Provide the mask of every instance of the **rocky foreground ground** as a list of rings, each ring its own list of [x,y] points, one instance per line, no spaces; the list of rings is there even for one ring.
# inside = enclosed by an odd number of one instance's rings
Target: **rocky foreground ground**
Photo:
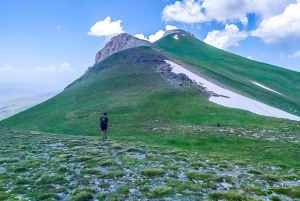
[[[300,200],[300,174],[293,169],[285,170],[281,168],[262,163],[255,165],[248,165],[247,161],[224,161],[217,156],[209,157],[200,153],[188,152],[166,148],[149,146],[139,142],[129,141],[110,141],[102,142],[99,137],[81,137],[50,134],[41,134],[37,132],[20,132],[9,130],[1,130],[0,135],[0,200],[72,200],[76,201],[99,200],[275,200]]]

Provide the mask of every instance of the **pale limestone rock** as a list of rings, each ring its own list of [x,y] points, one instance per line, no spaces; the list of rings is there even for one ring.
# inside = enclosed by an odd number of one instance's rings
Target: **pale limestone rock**
[[[106,58],[113,54],[123,50],[137,47],[144,46],[152,46],[152,44],[150,42],[143,40],[137,38],[128,34],[124,33],[123,33],[114,37],[106,44],[104,48],[97,53],[95,59],[95,64],[96,64],[102,61]]]

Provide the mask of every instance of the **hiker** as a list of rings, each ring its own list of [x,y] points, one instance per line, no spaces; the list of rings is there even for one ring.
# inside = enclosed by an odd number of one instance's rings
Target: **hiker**
[[[100,119],[100,128],[102,132],[102,140],[105,141],[103,140],[107,139],[107,132],[108,122],[108,118],[106,113],[103,113],[103,115]]]

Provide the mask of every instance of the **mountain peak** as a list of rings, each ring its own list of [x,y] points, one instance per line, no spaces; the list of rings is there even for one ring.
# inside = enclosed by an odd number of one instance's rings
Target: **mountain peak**
[[[182,34],[187,35],[191,37],[196,38],[192,33],[179,29],[174,29],[176,30],[170,30],[166,32],[164,32],[166,33],[162,36],[165,37],[169,35],[177,33],[178,34]]]
[[[96,64],[102,61],[106,58],[115,53],[126,49],[133,48],[141,46],[150,46],[152,45],[150,42],[137,38],[126,33],[122,33],[112,38],[111,39],[105,46],[105,47],[96,54],[95,60],[95,64]]]

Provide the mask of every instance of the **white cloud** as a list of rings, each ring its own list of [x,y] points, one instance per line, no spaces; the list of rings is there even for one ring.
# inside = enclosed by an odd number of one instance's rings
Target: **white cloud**
[[[296,39],[300,38],[300,1],[298,0],[297,4],[292,4],[287,7],[282,14],[274,16],[268,19],[266,19],[261,22],[259,26],[256,30],[252,31],[252,36],[256,36],[262,38],[262,40],[266,43],[270,44],[275,43],[279,43],[286,39]]]
[[[166,31],[164,31],[162,30],[157,31],[156,33],[149,36],[148,38],[142,34],[136,34],[135,37],[145,40],[147,40],[153,43],[154,42],[162,38],[165,33],[167,31],[172,30],[179,29],[175,26],[169,25],[166,25],[165,28]]]
[[[166,31],[179,29],[175,26],[171,25],[166,25],[165,30],[166,28]]]
[[[287,56],[290,58],[295,58],[300,57],[300,50],[296,52],[293,54]],[[299,0],[299,1],[300,1],[300,0]]]
[[[37,66],[31,69],[32,72],[37,73],[66,73],[75,71],[71,68],[69,63],[65,62],[64,62],[59,66],[57,67],[53,65],[51,65],[48,67],[43,67],[45,68],[38,66]]]
[[[5,65],[0,69],[3,71],[10,71],[15,69],[11,66],[7,64],[3,64]]]
[[[107,18],[102,21],[97,22],[91,27],[89,32],[88,33],[89,35],[96,36],[104,36],[108,38],[110,38],[124,32],[122,25],[121,27],[122,20],[114,21],[112,23],[110,15]]]
[[[245,58],[247,58],[253,60],[255,59],[251,56],[249,56]]]
[[[243,24],[247,26],[248,22],[247,14],[253,13],[257,15],[262,19],[265,19],[280,13],[289,5],[295,2],[295,0],[228,0],[224,1],[214,0],[204,0],[202,5],[206,11],[206,15],[209,20],[216,20],[222,22],[232,22],[239,21]]]
[[[158,31],[154,34],[149,36],[149,41],[153,43],[154,42],[158,40],[163,37],[163,36],[165,32],[166,31],[160,30]]]
[[[262,20],[281,13],[290,4],[295,2],[295,0],[222,0],[224,1],[216,0],[184,0],[183,2],[177,1],[173,4],[168,5],[163,9],[162,14],[162,19],[166,21],[176,21],[186,23],[197,23],[213,21],[214,20],[225,23],[230,23],[240,21],[245,27],[248,23],[247,14],[254,13],[259,16]]]
[[[162,12],[162,16],[163,20],[168,21],[175,21],[187,23],[194,23],[201,22],[205,21],[206,17],[204,15],[201,11],[203,8],[201,4],[201,2],[192,0],[185,0],[182,2],[176,1],[174,4],[168,5],[164,8]]]
[[[216,20],[222,22],[231,22],[240,21],[244,24],[248,24],[248,20],[246,16],[247,14],[247,6],[245,2],[245,0],[228,0],[224,1],[216,0],[205,0],[202,5],[206,12],[205,14],[206,16],[206,21]]]
[[[135,34],[137,35],[133,35],[136,37],[143,40],[149,40],[142,34]]]
[[[166,31],[160,30],[158,31],[154,34],[150,35],[148,38],[142,34],[136,34],[135,37],[145,40],[147,40],[153,43],[154,42],[158,40],[163,37],[163,36],[165,32]]]
[[[206,43],[221,49],[226,49],[231,46],[239,46],[239,41],[241,41],[245,39],[248,35],[248,33],[244,31],[239,31],[238,27],[236,25],[232,24],[228,25],[229,24],[226,24],[225,29],[220,31],[221,30],[216,30],[209,32],[204,40]]]
[[[249,25],[248,24],[248,20],[247,16],[242,17],[238,18],[241,23],[245,26]]]
[[[24,72],[25,71],[19,68],[15,68],[12,66],[6,63],[5,63],[1,69],[0,69],[2,72],[2,74],[0,74],[1,75],[4,75],[6,73],[10,74],[8,73],[20,74]],[[0,79],[1,81],[1,76]]]
[[[62,29],[61,28],[61,26],[59,25],[57,25],[56,30]]]

